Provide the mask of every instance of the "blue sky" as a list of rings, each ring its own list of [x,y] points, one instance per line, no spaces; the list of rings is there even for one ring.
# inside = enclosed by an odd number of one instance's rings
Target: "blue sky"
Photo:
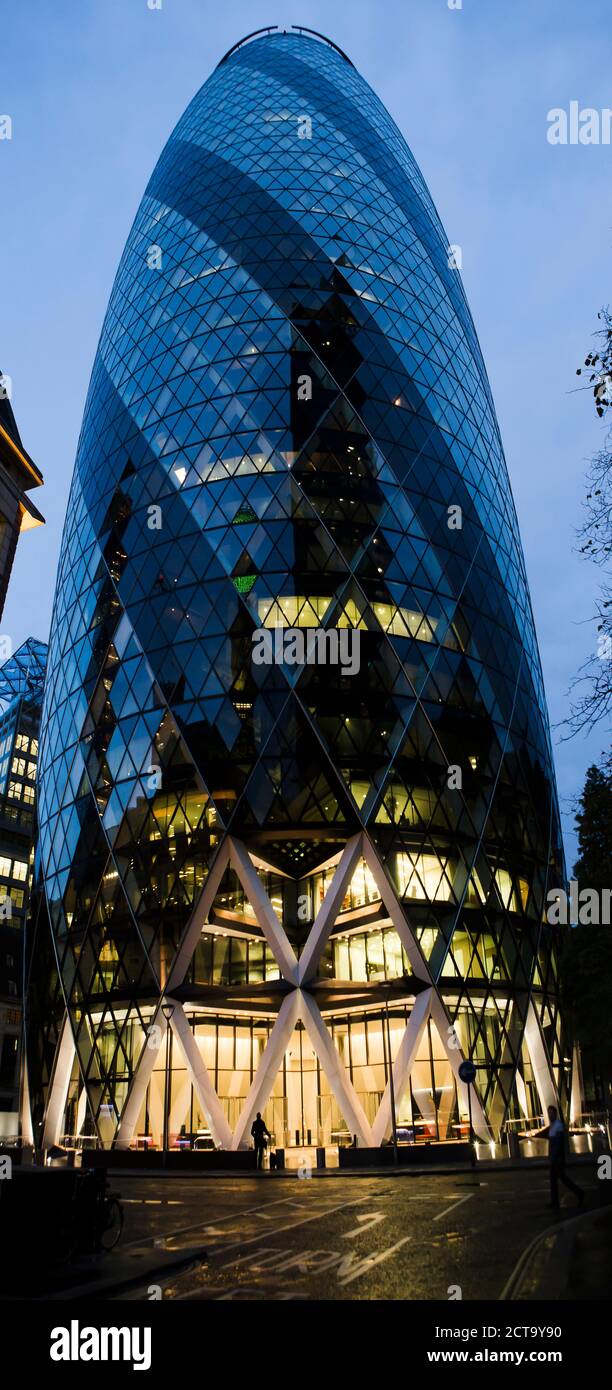
[[[333,3],[238,0],[226,6],[203,0],[163,0],[161,10],[149,10],[146,0],[25,0],[4,13],[0,57],[0,110],[13,120],[13,139],[0,142],[0,193],[2,240],[2,311],[0,315],[0,367],[13,379],[13,405],[24,443],[44,473],[47,486],[34,497],[48,524],[21,540],[2,624],[15,646],[30,634],[47,637],[62,524],[87,386],[102,320],[121,250],[150,172],[177,118],[224,52],[244,34],[266,24],[302,24],[324,32],[344,48],[390,110],[418,159],[451,241],[462,246],[464,282],[490,376],[520,520],[552,723],[564,719],[569,681],[594,644],[593,613],[598,574],[573,551],[588,457],[602,442],[602,430],[574,371],[590,347],[600,305],[611,300],[609,267],[612,236],[612,145],[551,146],[546,139],[548,110],[578,100],[582,108],[612,106],[609,54],[609,0],[594,0],[587,8],[566,0],[467,0],[450,10],[446,0],[337,0]],[[570,865],[574,855],[571,806],[588,766],[609,742],[609,730],[563,743],[555,733],[557,769]]]

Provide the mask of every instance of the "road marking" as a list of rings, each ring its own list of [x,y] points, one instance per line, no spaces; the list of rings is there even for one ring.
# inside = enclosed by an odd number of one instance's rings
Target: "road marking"
[[[343,1286],[351,1282],[365,1273],[369,1273],[372,1268],[379,1263],[388,1258],[397,1250],[413,1238],[410,1235],[403,1238],[391,1247],[374,1257],[367,1257],[363,1259],[360,1268],[339,1281],[340,1285]]]
[[[122,1205],[130,1204],[149,1205],[165,1205],[169,1206],[180,1205],[184,1205],[183,1200],[171,1199],[138,1199],[121,1197]]]
[[[335,1277],[339,1285],[345,1285],[368,1273],[379,1263],[389,1258],[413,1237],[407,1235],[390,1247],[375,1255],[361,1257],[355,1252],[346,1253],[334,1251],[304,1250],[296,1254],[292,1251],[265,1247],[258,1253],[251,1252],[233,1259],[221,1266],[222,1270],[247,1266],[256,1274],[279,1276],[294,1271],[302,1276],[328,1274]],[[319,1262],[313,1264],[315,1256]]]
[[[420,1203],[427,1200],[437,1202],[441,1199],[450,1199],[459,1197],[461,1193],[454,1193],[440,1194],[436,1193],[430,1194],[424,1193],[416,1195],[403,1197],[406,1202],[416,1202]]]
[[[434,1221],[438,1221],[464,1203],[472,1199],[475,1194],[471,1193],[459,1200],[433,1218]]]
[[[212,1250],[208,1252],[210,1260],[217,1254],[222,1256],[235,1247],[241,1248],[256,1243],[269,1237],[275,1237],[285,1232],[323,1218],[324,1217],[368,1201],[368,1197],[364,1196],[348,1202],[325,1208],[299,1220],[295,1220],[271,1230],[265,1230],[257,1235],[236,1241],[231,1245]],[[230,1265],[236,1261],[229,1261]]]
[[[292,1207],[299,1211],[304,1210],[307,1204],[295,1201],[291,1199],[284,1199],[285,1205]],[[258,1210],[256,1213],[257,1219],[267,1221],[274,1219],[268,1215],[266,1210]]]
[[[331,1206],[326,1206],[301,1220],[292,1219],[285,1224],[272,1228],[268,1228],[253,1236],[239,1238],[227,1244],[222,1243],[207,1250],[205,1256],[211,1263],[214,1258],[222,1257],[235,1248],[241,1249],[270,1237],[274,1238],[288,1230],[292,1230],[335,1213],[368,1201],[368,1197],[364,1196],[348,1202]],[[132,1243],[132,1248],[146,1246],[156,1248],[166,1247],[176,1234],[184,1234],[192,1229],[201,1230],[205,1223],[199,1223],[194,1227],[183,1228],[181,1232],[173,1232],[153,1240]],[[234,1231],[230,1229],[226,1234],[230,1236],[234,1235]],[[235,1260],[229,1259],[228,1266],[235,1264]],[[203,1234],[207,1234],[209,1228],[205,1228]],[[124,1250],[131,1247],[123,1246]]]
[[[367,1213],[369,1214],[359,1215],[357,1219],[360,1224],[350,1231],[343,1234],[342,1238],[346,1239],[350,1239],[362,1234],[365,1231],[371,1229],[371,1227],[386,1219],[386,1214],[378,1213]]]
[[[258,1206],[251,1206],[234,1211],[222,1217],[218,1217],[215,1224],[219,1225],[224,1222],[237,1220],[247,1215],[256,1214],[266,1207],[273,1207],[287,1204],[290,1199],[284,1198],[279,1198]],[[210,1219],[205,1219],[200,1222],[192,1223],[188,1226],[173,1229],[165,1234],[164,1239],[169,1240],[192,1231],[203,1230],[205,1234],[210,1224]],[[122,1244],[122,1251],[133,1248],[138,1248],[154,1243],[145,1235],[141,1238]]]

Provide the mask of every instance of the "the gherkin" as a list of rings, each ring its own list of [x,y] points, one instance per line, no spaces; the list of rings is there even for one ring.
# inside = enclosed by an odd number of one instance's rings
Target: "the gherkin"
[[[154,1141],[184,1142],[242,1146],[260,1108],[277,1145],[381,1144],[392,1126],[387,1048],[393,1052],[397,1121],[407,1139],[458,1137],[466,1131],[467,1093],[457,1068],[469,1056],[477,1068],[473,1123],[481,1139],[499,1138],[503,1125],[567,1097],[570,1075],[556,998],[554,932],[545,920],[545,893],[562,882],[562,851],[545,699],[518,527],[488,380],[455,260],[420,171],[396,125],[347,57],[328,41],[302,32],[267,32],[231,49],[187,108],[152,173],[120,264],[94,362],[62,544],[50,647],[41,760],[39,870],[45,886],[30,955],[29,1091],[36,1139],[90,1133],[106,1145]],[[255,664],[252,634],[260,628],[359,632],[360,669],[351,676],[341,663]]]

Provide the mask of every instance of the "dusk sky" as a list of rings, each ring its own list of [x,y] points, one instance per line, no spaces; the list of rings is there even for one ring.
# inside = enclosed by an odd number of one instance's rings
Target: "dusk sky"
[[[550,145],[546,115],[553,108],[612,106],[608,0],[594,0],[587,8],[566,0],[466,0],[454,10],[443,0],[309,0],[309,4],[162,0],[162,9],[150,9],[146,0],[23,0],[18,7],[1,0],[0,111],[13,119],[13,139],[0,141],[0,195],[2,206],[2,314],[0,318],[0,368],[13,379],[13,406],[23,442],[44,474],[46,486],[32,496],[48,523],[20,541],[2,625],[15,647],[29,635],[47,639],[62,525],[90,371],[115,271],[147,179],[178,117],[227,49],[247,33],[268,23],[304,25],[323,32],[345,49],[394,117],[420,165],[451,242],[462,247],[463,279],[491,381],[522,533],[552,725],[566,716],[571,678],[595,646],[594,609],[599,573],[576,553],[575,527],[579,524],[589,456],[603,443],[604,431],[575,372],[592,344],[598,309],[611,300],[609,267],[612,238],[612,145]],[[552,729],[570,868],[576,851],[571,808],[587,767],[609,744],[609,730],[601,726],[591,735],[566,742]]]

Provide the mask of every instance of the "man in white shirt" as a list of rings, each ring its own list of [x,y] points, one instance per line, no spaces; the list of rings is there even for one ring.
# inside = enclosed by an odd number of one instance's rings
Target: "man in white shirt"
[[[559,1181],[576,1196],[579,1206],[583,1204],[585,1193],[567,1175],[565,1171],[565,1128],[556,1107],[552,1105],[548,1107],[549,1124],[535,1133],[534,1137],[548,1137],[549,1145],[550,1179],[551,1206],[557,1210],[560,1206],[558,1186]]]

